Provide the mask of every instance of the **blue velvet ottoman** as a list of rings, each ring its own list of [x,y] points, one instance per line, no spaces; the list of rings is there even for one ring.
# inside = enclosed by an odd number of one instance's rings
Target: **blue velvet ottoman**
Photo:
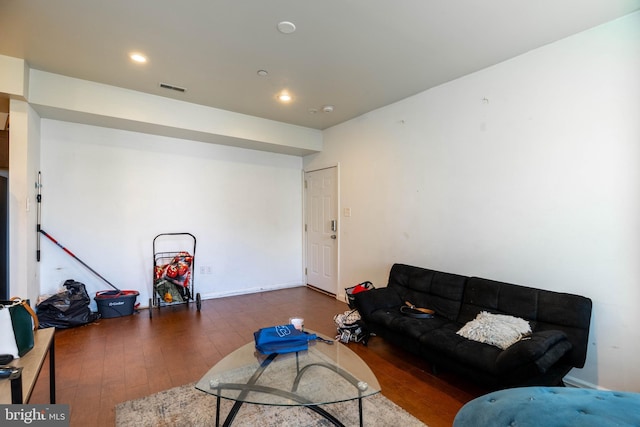
[[[631,426],[636,427],[640,426],[640,393],[595,390],[591,389],[556,387],[524,387],[497,391],[472,400],[462,407],[454,419],[453,427],[480,427],[484,426],[499,427],[549,427],[572,426],[586,427]]]

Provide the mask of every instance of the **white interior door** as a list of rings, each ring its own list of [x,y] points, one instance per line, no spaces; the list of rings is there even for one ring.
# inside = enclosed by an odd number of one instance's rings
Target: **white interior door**
[[[306,261],[307,283],[312,286],[335,295],[338,287],[337,278],[338,224],[337,185],[337,167],[332,167],[305,173],[306,219]]]

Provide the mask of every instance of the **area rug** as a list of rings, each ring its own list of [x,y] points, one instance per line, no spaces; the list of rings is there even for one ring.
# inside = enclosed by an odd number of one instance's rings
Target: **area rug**
[[[196,389],[193,383],[157,393],[146,397],[121,403],[116,406],[116,427],[162,426],[172,427],[183,426],[215,426],[216,398]],[[302,407],[286,407],[244,404],[234,419],[233,426],[258,427],[301,427],[332,426],[330,422],[309,409]],[[364,426],[386,427],[395,425],[406,427],[426,427],[423,423],[379,393],[363,399]],[[347,426],[359,426],[358,401],[353,401],[321,406]],[[233,405],[232,401],[221,399],[221,424]]]

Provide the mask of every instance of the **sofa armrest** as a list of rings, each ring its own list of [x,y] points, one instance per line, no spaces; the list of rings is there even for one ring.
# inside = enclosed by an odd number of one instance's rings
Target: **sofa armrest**
[[[379,309],[392,308],[397,307],[403,304],[401,297],[394,289],[387,287],[383,288],[378,288],[363,292],[358,293],[354,295],[354,304],[361,316],[365,319],[373,312]]]
[[[536,365],[539,372],[544,373],[567,353],[572,347],[564,332],[557,330],[548,330],[546,331],[534,332],[533,334],[517,342],[506,349],[496,358],[496,365],[498,369],[505,371],[511,370],[515,368],[532,362]]]

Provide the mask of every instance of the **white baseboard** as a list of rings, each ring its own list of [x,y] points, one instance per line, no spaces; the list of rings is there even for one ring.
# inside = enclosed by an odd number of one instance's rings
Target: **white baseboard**
[[[306,286],[299,283],[290,283],[288,284],[283,284],[271,285],[267,287],[244,288],[244,289],[236,291],[216,292],[201,294],[201,299],[203,300],[220,298],[241,295],[250,294],[269,291],[292,288]]]
[[[201,300],[215,299],[219,298],[242,295],[264,292],[306,286],[306,285],[298,283],[289,283],[287,284],[281,284],[273,285],[266,287],[245,288],[241,290],[236,291],[216,292],[212,292],[204,294],[201,294]],[[150,307],[147,305],[140,305],[137,309],[147,309]]]
[[[567,386],[576,388],[580,388],[600,390],[604,390],[608,391],[608,389],[586,381],[570,376],[564,376],[563,381]]]

